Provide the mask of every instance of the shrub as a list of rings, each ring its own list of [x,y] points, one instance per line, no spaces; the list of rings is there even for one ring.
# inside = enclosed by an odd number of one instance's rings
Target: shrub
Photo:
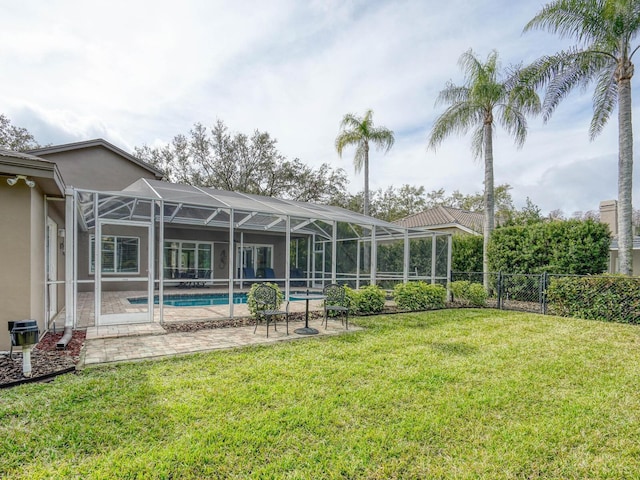
[[[469,294],[468,299],[472,306],[486,306],[486,301],[488,296],[487,292],[482,284],[476,283],[472,283],[469,287]]]
[[[476,306],[485,306],[488,294],[482,284],[476,283],[472,283],[468,281],[457,281],[451,283],[450,288],[455,300],[461,301],[464,304]]]
[[[450,283],[450,289],[453,296],[454,300],[461,300],[466,299],[470,283],[469,281],[455,281]]]
[[[386,296],[384,291],[378,285],[369,285],[358,290],[354,290],[345,286],[346,293],[349,301],[350,314],[370,314],[383,312]]]
[[[640,324],[640,279],[632,277],[609,275],[590,277],[571,277],[553,278],[547,290],[547,298],[551,312],[558,315],[625,323]]]
[[[534,274],[543,272],[569,274],[599,274],[606,270],[609,256],[610,234],[607,225],[591,220],[570,220],[537,223],[529,225],[498,228],[492,233],[488,248],[490,271],[499,272]]]
[[[265,284],[272,287],[276,289],[277,293],[277,305],[273,308],[279,309],[282,304],[284,300],[284,295],[281,291],[277,284],[266,282],[262,283],[253,283],[247,295],[247,305],[249,310],[252,315],[255,315],[257,311],[257,306],[254,295],[255,295],[255,289],[260,285]]]
[[[418,282],[410,282],[403,284],[398,284],[394,287],[393,296],[395,302],[399,309],[411,311],[444,308],[446,297],[446,290],[440,285],[430,285],[420,281]]]
[[[483,259],[483,235],[453,235],[452,240],[452,270],[459,272],[481,272],[483,269],[482,263]]]

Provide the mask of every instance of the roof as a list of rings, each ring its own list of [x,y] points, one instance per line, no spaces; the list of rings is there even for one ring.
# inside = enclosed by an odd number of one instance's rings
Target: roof
[[[159,179],[164,178],[164,172],[134,156],[105,140],[100,138],[98,139],[52,146],[44,147],[38,149],[30,150],[28,153],[35,155],[45,155],[58,153],[81,149],[97,147],[103,147],[121,156],[147,170],[154,174]]]
[[[0,147],[0,173],[11,176],[16,175],[24,175],[34,178],[44,193],[48,195],[58,195],[63,194],[65,190],[65,186],[59,171],[55,163],[35,156],[27,153],[13,151]]]
[[[380,236],[404,238],[405,231],[411,238],[445,234],[429,231],[424,228],[408,228],[337,207],[214,189],[147,179],[140,179],[121,191],[99,193],[101,199],[97,213],[102,218],[138,220],[146,219],[152,210],[151,201],[163,200],[163,215],[165,223],[227,228],[231,220],[237,229],[260,231],[286,231],[288,221],[292,233],[311,233],[331,239],[330,231],[334,221],[361,226],[346,230],[344,235],[358,237],[367,236],[372,226]],[[79,190],[79,207],[85,227],[90,228],[95,224],[95,210],[93,204],[93,192]]]
[[[426,227],[431,229],[453,227],[457,227],[469,233],[476,234],[482,232],[482,228],[484,216],[482,213],[475,212],[444,206],[437,206],[406,217],[395,222],[393,222],[406,227]]]
[[[270,197],[215,189],[211,188],[144,179],[140,179],[122,191],[135,193],[150,197],[187,205],[198,205],[217,208],[230,208],[241,211],[266,213],[280,215],[286,215],[303,218],[312,218],[329,222],[338,221],[364,225],[373,225],[397,231],[398,225],[344,209],[339,207],[288,200]]]

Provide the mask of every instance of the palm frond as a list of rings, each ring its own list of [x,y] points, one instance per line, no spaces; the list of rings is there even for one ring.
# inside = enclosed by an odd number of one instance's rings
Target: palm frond
[[[369,140],[378,149],[387,152],[393,147],[395,141],[394,132],[384,127],[378,127],[370,131]]]
[[[443,90],[439,94],[436,100],[436,106],[441,105],[450,105],[463,102],[468,101],[469,97],[469,88],[465,86],[461,87],[457,86],[450,82],[448,82]]]
[[[527,132],[527,122],[526,117],[521,109],[515,108],[512,103],[502,105],[498,105],[496,109],[499,122],[506,131],[514,138],[514,142],[517,148],[522,148],[526,140]]]
[[[473,158],[477,160],[482,158],[484,150],[484,125],[482,122],[474,131],[472,136],[471,147],[472,154]]]
[[[603,16],[603,9],[608,0],[556,0],[546,5],[524,28],[524,33],[533,29],[545,30],[557,34],[563,38],[572,37],[581,42],[590,43],[602,36],[601,24]]]
[[[452,134],[466,134],[471,127],[483,122],[484,116],[484,112],[482,108],[469,102],[453,104],[448,108],[439,116],[434,125],[430,134],[428,144],[429,148],[436,149],[442,142],[447,137]]]
[[[350,146],[357,146],[361,141],[361,137],[357,131],[350,130],[346,130],[339,133],[335,141],[335,146],[338,153],[341,158],[344,148]]]
[[[589,132],[590,139],[592,140],[599,135],[606,124],[617,103],[618,95],[617,85],[614,76],[614,71],[607,70],[602,72],[595,88],[593,98],[594,114],[591,121]]]
[[[603,69],[610,68],[615,65],[611,58],[603,53],[589,50],[580,50],[573,48],[554,55],[542,57],[521,71],[521,81],[533,88],[545,87],[545,98],[542,106],[543,120],[548,121],[558,104],[577,86],[586,87],[598,76]]]

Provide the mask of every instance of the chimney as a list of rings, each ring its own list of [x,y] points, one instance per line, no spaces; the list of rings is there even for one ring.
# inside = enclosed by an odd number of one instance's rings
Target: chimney
[[[606,200],[600,202],[599,210],[600,214],[600,221],[608,225],[613,236],[617,235],[618,218],[617,209],[617,200]]]

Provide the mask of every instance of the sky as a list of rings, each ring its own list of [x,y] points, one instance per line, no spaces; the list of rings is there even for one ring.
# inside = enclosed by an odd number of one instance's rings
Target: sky
[[[396,143],[389,153],[370,152],[371,189],[407,184],[470,194],[483,190],[483,163],[471,157],[470,136],[449,136],[436,151],[426,148],[431,127],[445,108],[434,103],[448,81],[461,85],[464,81],[457,59],[470,48],[483,60],[495,48],[504,67],[533,61],[541,55],[554,53],[572,43],[545,32],[522,32],[525,24],[543,7],[545,1],[481,0],[405,0],[388,1],[312,0],[173,0],[79,0],[0,0],[3,27],[0,32],[0,110],[16,125],[27,128],[41,144],[57,144],[102,138],[131,153],[136,146],[167,144],[176,134],[187,134],[196,121],[211,127],[218,118],[233,132],[265,131],[278,140],[278,150],[289,159],[297,158],[314,167],[327,163],[348,173],[352,194],[363,188],[363,175],[354,173],[352,148],[339,157],[334,147],[341,119],[347,112],[359,115],[372,108],[374,124],[394,130]],[[495,185],[508,183],[517,208],[523,207],[528,197],[546,213],[559,208],[568,216],[577,211],[597,210],[600,201],[617,198],[617,119],[615,113],[600,136],[590,142],[588,132],[592,111],[591,90],[575,91],[561,104],[546,125],[541,118],[529,118],[529,133],[524,147],[518,150],[506,132],[498,128],[494,142]],[[640,181],[634,173],[634,198],[639,198]]]

